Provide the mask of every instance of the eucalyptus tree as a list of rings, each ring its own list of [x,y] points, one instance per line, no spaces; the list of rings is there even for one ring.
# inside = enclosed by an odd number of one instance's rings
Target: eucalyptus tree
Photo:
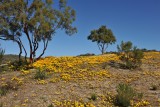
[[[29,52],[30,63],[41,58],[47,49],[48,43],[52,38],[55,34],[58,28],[59,29],[64,30],[66,34],[71,35],[77,32],[77,31],[76,27],[72,26],[72,25],[75,20],[75,12],[71,7],[67,5],[67,1],[65,0],[59,0],[58,2],[53,0],[0,0],[0,24],[1,22],[0,29],[0,39],[5,40],[11,40],[17,42],[19,46],[20,52],[19,56],[21,56],[22,48],[26,53],[27,56],[27,52],[24,46],[24,41],[22,41],[21,36],[26,37],[25,41],[28,41],[30,51]],[[43,42],[43,48],[41,53],[36,58],[36,53],[39,48],[39,44]]]
[[[93,30],[91,31],[89,37],[88,35],[88,40],[91,40],[92,42],[96,42],[98,46],[98,47],[102,54],[104,54],[106,50],[107,49],[109,44],[111,45],[112,44],[116,42],[116,39],[111,30],[111,29],[106,28],[106,26],[101,26],[99,29],[95,30]]]

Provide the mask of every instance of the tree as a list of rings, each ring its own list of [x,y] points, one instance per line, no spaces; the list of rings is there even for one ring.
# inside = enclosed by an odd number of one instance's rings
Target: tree
[[[117,47],[120,57],[121,58],[119,59],[125,63],[121,65],[123,66],[121,67],[129,69],[134,69],[141,66],[142,62],[142,58],[144,57],[143,52],[143,51],[134,46],[133,46],[132,42],[129,41],[125,42],[122,41],[119,47],[119,44]]]
[[[101,26],[99,29],[95,30],[93,30],[91,31],[89,37],[88,35],[88,40],[91,40],[93,42],[97,42],[98,47],[102,54],[104,54],[106,50],[107,49],[109,44],[111,44],[111,45],[116,42],[116,39],[111,30],[111,29],[106,28],[106,26]]]
[[[67,6],[67,4],[66,0],[59,0],[59,5],[53,4],[53,0],[0,0],[0,24],[1,22],[0,29],[0,39],[3,40],[10,40],[15,41],[18,45],[20,50],[19,57],[21,56],[22,50],[23,49],[27,55],[26,49],[25,48],[23,44],[24,42],[21,40],[21,36],[25,36],[30,48],[29,56],[30,58],[30,62],[32,62],[41,58],[45,52],[47,48],[48,44],[49,41],[52,40],[53,35],[56,33],[57,29],[61,29],[66,31],[64,32],[69,35],[76,33],[76,28],[72,26],[72,24],[75,20],[75,12],[71,7]],[[37,57],[36,58],[36,53],[39,47],[39,43],[43,43],[43,49],[41,54]]]

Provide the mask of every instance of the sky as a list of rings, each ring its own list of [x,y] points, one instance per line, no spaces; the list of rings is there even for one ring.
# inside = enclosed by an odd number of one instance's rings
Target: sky
[[[98,48],[96,43],[91,41],[87,40],[87,36],[89,35],[91,30],[96,29],[103,25],[107,25],[107,28],[111,29],[113,33],[117,40],[116,44],[111,45],[110,44],[106,51],[117,51],[117,45],[121,43],[122,39],[124,41],[132,41],[133,44],[139,48],[143,48],[160,50],[160,0],[68,0],[68,5],[72,7],[76,12],[76,21],[72,24],[77,27],[78,31],[77,33],[71,36],[65,35],[64,31],[58,30],[55,35],[49,43],[48,47],[44,55],[45,56],[74,56],[82,54],[89,53],[99,54],[101,53]],[[5,49],[6,54],[18,54],[19,50],[18,46],[15,44],[17,43],[0,41],[1,45],[1,47]],[[25,45],[28,50],[29,48],[28,41],[23,38],[24,44]],[[41,50],[41,49],[37,52],[38,54]]]

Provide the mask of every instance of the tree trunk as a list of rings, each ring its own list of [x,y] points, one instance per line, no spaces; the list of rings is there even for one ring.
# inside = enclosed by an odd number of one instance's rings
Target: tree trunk
[[[105,43],[102,43],[101,46],[101,48],[102,56],[105,52]]]
[[[106,51],[104,50],[104,46],[103,45],[101,51],[103,56],[104,53]]]
[[[33,48],[32,54],[33,56],[33,63],[35,61],[36,53],[37,50],[39,46],[39,44],[36,38],[34,38],[34,41],[32,38],[32,42],[33,46],[32,44]]]
[[[32,49],[32,43],[30,38],[28,32],[27,26],[25,24],[24,31],[25,33],[29,42],[30,50],[30,58],[29,56],[30,60],[30,63],[34,63],[33,62]]]
[[[47,39],[46,43],[44,39],[44,42],[43,40],[44,46],[43,52],[39,55],[39,57],[35,59],[38,60],[44,55],[44,54],[47,48],[48,44],[48,41],[50,40]]]
[[[19,63],[21,60],[22,48],[21,43],[18,41],[16,41],[18,45],[20,50],[19,55]]]
[[[21,49],[22,47],[25,53],[25,62],[27,62],[27,52],[20,38],[18,38],[19,41],[21,45]]]

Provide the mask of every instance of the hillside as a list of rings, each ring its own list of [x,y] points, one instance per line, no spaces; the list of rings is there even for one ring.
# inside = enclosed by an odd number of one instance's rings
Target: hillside
[[[7,55],[4,55],[2,63],[6,63],[10,61],[10,62],[18,60],[18,55],[9,54],[5,54]],[[23,56],[22,57],[23,59]]]
[[[3,107],[24,107],[22,106],[31,107],[108,107],[115,106],[114,103],[115,97],[117,94],[117,88],[118,84],[122,83],[129,84],[136,92],[140,94],[142,98],[135,97],[131,102],[133,107],[156,107],[160,106],[160,52],[145,52],[145,55],[143,59],[143,63],[140,69],[130,70],[126,69],[122,69],[118,67],[118,63],[120,62],[119,57],[115,54],[110,54],[94,56],[89,56],[67,57],[49,57],[43,58],[33,64],[33,68],[28,70],[8,71],[2,72],[0,75],[0,87],[6,86],[11,89],[4,95],[0,96],[0,105],[3,104]],[[35,79],[37,74],[38,70],[46,72],[45,78],[41,79]],[[2,93],[1,89],[0,93]]]

